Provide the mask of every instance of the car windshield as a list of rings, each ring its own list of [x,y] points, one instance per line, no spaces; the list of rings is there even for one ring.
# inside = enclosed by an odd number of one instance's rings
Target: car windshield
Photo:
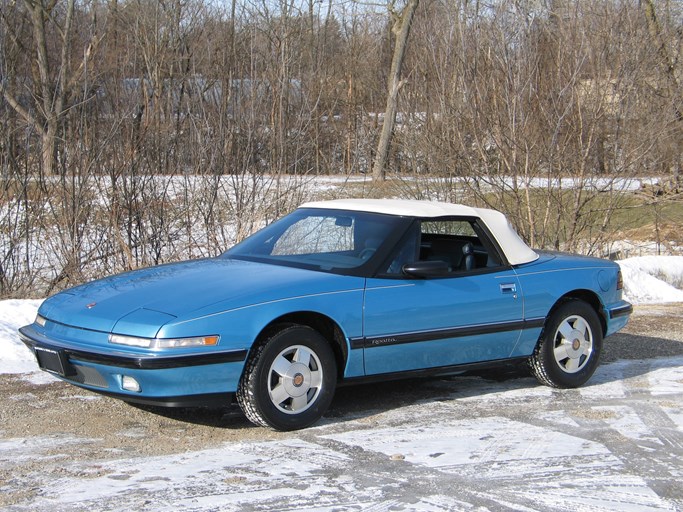
[[[406,218],[379,214],[343,210],[303,208],[298,210],[258,232],[225,253],[224,257],[333,272],[338,272],[364,268],[379,254],[383,254],[392,247],[386,247],[395,236],[409,222]]]

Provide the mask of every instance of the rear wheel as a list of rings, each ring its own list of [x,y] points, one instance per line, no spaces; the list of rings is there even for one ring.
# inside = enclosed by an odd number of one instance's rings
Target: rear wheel
[[[542,383],[557,388],[573,388],[581,386],[591,377],[598,365],[603,339],[601,324],[595,310],[588,304],[579,300],[571,300],[560,304],[551,314],[545,326],[535,350],[529,360],[529,365],[534,375]]]
[[[294,430],[304,428],[316,422],[325,413],[333,398],[337,376],[336,363],[333,351],[326,339],[309,327],[297,325],[284,325],[265,338],[263,342],[254,348],[247,363],[236,394],[238,403],[249,420],[258,425],[269,426],[278,430]]]

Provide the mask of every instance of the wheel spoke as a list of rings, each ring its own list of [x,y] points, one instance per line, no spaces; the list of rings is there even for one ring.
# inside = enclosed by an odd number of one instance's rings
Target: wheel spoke
[[[579,358],[573,359],[571,358],[567,360],[565,367],[567,371],[571,372],[576,371],[579,367],[580,360]]]
[[[582,317],[578,317],[575,322],[574,325],[574,329],[575,329],[583,334],[584,338],[586,338],[586,335],[588,331],[588,326],[584,319]]]
[[[281,376],[285,376],[291,365],[291,362],[281,355],[273,362],[271,367],[272,371]]]
[[[320,388],[322,384],[322,378],[323,376],[322,371],[317,370],[319,371],[312,371],[311,373],[309,387],[312,388]]]
[[[271,399],[274,404],[279,405],[290,397],[285,388],[282,384],[278,384],[270,391]]]
[[[561,344],[554,348],[554,356],[556,361],[560,362],[569,357],[567,350],[569,344],[563,341]]]
[[[311,355],[310,351],[304,347],[298,347],[295,353],[293,360],[306,366],[310,367]]]
[[[565,319],[560,325],[558,329],[558,330],[561,334],[563,338],[563,339],[568,340],[570,339],[572,334],[573,328],[569,321],[569,319]]]
[[[307,394],[298,397],[294,397],[292,400],[291,405],[291,410],[294,412],[305,409],[308,404],[308,401]]]

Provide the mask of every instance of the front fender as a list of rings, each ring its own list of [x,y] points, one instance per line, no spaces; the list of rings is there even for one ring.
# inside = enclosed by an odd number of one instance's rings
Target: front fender
[[[220,335],[219,344],[209,350],[220,351],[242,349],[249,350],[264,328],[280,317],[301,312],[312,312],[328,317],[338,325],[344,336],[349,356],[345,375],[363,375],[362,353],[354,354],[349,345],[348,339],[362,336],[362,318],[364,289],[361,287],[357,289],[322,293],[307,296],[282,299],[213,313],[191,319],[172,321],[162,327],[156,336],[161,338],[190,337],[200,335]]]

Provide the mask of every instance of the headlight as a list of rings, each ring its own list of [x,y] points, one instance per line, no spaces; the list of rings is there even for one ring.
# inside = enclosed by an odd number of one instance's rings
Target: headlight
[[[46,318],[38,314],[35,319],[34,322],[39,325],[39,326],[44,327],[46,323]]]
[[[165,339],[153,338],[146,338],[136,337],[114,334],[109,334],[109,343],[146,348],[180,348],[204,346],[214,346],[218,344],[219,336],[216,335],[184,338],[169,338]]]
[[[109,342],[111,343],[132,346],[148,348],[152,346],[154,339],[147,338],[143,338],[127,336],[113,334],[109,334]]]

